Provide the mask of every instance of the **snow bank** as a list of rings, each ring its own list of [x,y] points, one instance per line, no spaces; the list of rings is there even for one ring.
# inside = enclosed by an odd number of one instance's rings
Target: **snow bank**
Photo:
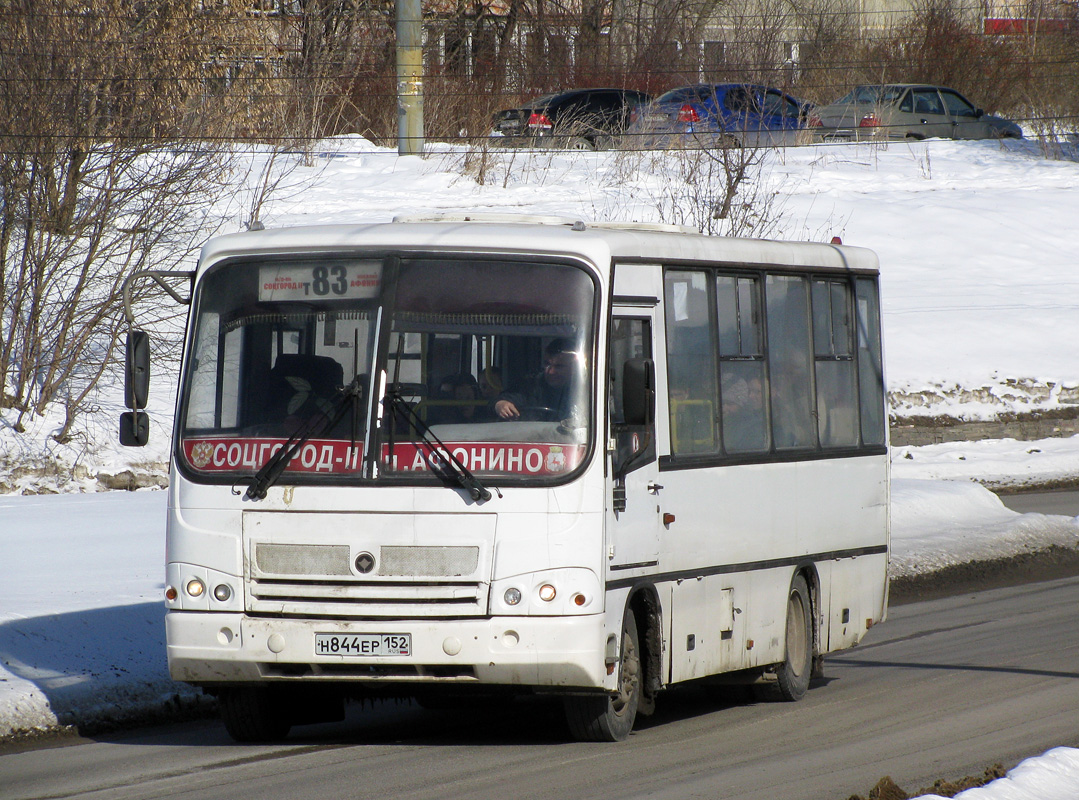
[[[893,577],[905,577],[932,572],[962,563],[991,560],[1042,550],[1054,545],[1079,549],[1079,519],[1044,514],[1019,514],[1006,508],[997,496],[976,483],[907,478],[892,480],[892,542],[891,573]]]
[[[1072,436],[1026,441],[1008,439],[945,443],[918,447],[899,447],[892,450],[893,477],[899,478],[909,475],[927,478],[950,480],[974,480],[994,488],[1036,486],[1079,478],[1079,437]]]
[[[1075,800],[1079,795],[1079,749],[1060,747],[1051,750],[1040,756],[1024,760],[1006,775],[982,787],[966,790],[954,796],[955,800]],[[912,800],[947,800],[939,795],[932,794],[919,796]]]

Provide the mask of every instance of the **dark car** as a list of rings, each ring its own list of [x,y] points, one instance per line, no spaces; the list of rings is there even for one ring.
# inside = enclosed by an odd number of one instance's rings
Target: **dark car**
[[[635,113],[630,125],[627,140],[631,146],[648,147],[729,143],[752,146],[796,143],[807,122],[810,106],[773,87],[742,84],[700,84],[672,89]]]
[[[513,146],[549,146],[583,150],[604,149],[616,142],[626,130],[631,109],[650,100],[648,95],[638,91],[612,88],[596,88],[571,90],[540,96],[518,108],[499,111],[493,121],[495,134],[501,134],[500,143]]]
[[[932,138],[971,139],[1022,138],[1022,130],[1017,124],[1003,118],[987,114],[956,91],[947,87],[919,84],[861,85],[834,103],[816,108],[810,122],[815,138],[827,141],[896,139],[913,140]]]

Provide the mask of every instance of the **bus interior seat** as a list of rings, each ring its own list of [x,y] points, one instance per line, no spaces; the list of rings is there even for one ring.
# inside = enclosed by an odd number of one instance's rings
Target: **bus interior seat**
[[[337,389],[343,385],[343,366],[332,357],[314,355],[281,353],[277,358],[269,374],[268,387],[272,415],[278,418],[295,415],[311,402],[310,411],[319,409],[320,401],[328,401]]]
[[[690,453],[695,452],[711,452],[715,450],[716,441],[714,404],[709,400],[684,399],[678,400],[671,399],[672,415],[672,435],[674,452]]]

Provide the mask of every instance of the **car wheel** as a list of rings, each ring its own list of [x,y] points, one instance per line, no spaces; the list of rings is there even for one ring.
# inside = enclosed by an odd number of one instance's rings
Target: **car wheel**
[[[596,149],[594,144],[591,141],[584,137],[578,137],[576,136],[571,138],[567,141],[566,148],[570,150],[585,151],[592,151]]]

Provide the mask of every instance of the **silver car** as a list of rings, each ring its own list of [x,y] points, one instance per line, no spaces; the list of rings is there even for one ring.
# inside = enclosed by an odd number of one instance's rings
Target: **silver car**
[[[986,113],[953,89],[921,84],[861,85],[833,104],[816,108],[809,121],[809,127],[817,140],[833,141],[897,139],[902,140],[918,140],[932,138],[973,139],[1022,138],[1022,129],[1014,122]]]

